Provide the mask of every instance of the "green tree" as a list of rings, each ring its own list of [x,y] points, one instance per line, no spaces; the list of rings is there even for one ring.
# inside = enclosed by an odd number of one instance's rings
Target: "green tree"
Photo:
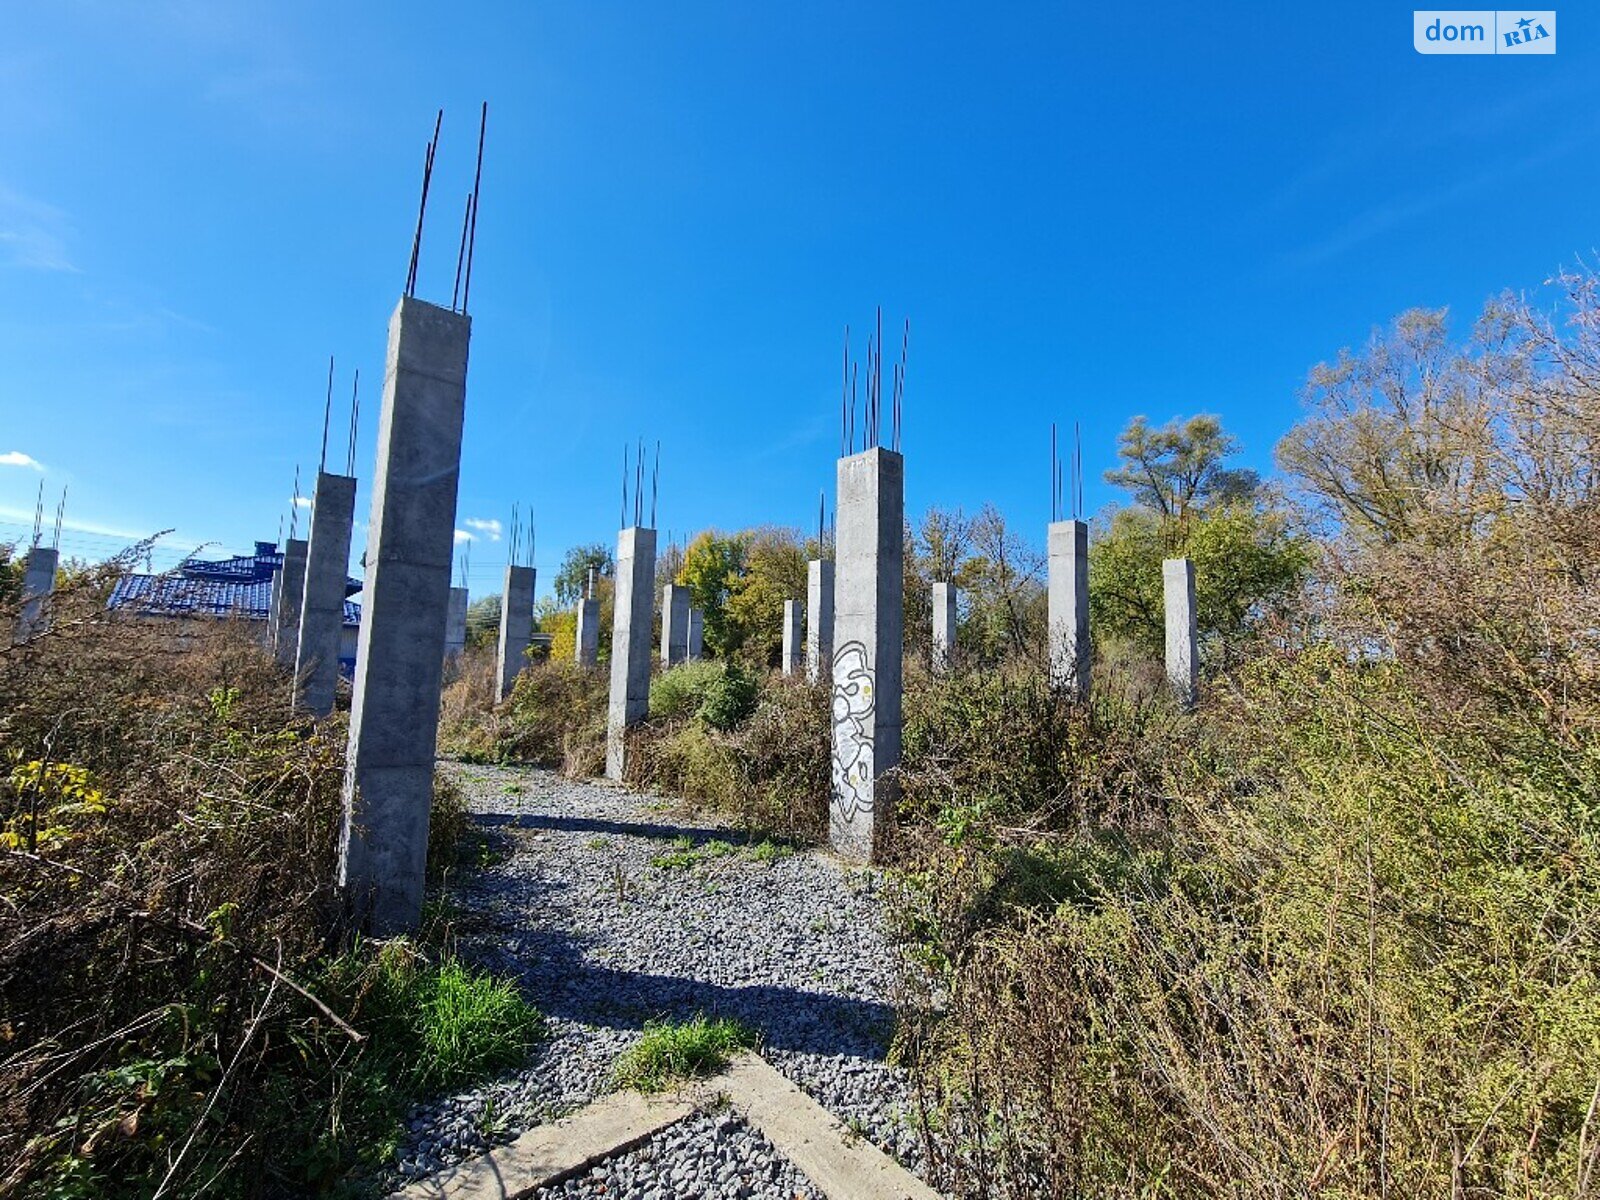
[[[1250,498],[1259,486],[1259,476],[1252,470],[1225,467],[1224,460],[1238,449],[1236,440],[1223,432],[1219,418],[1202,414],[1184,420],[1176,419],[1158,428],[1151,427],[1144,416],[1137,416],[1119,436],[1117,453],[1124,465],[1105,473],[1105,480],[1128,491],[1136,502],[1165,518],[1183,520],[1189,512],[1218,502]]]
[[[687,546],[677,581],[690,589],[691,604],[702,611],[705,648],[715,657],[725,657],[737,648],[737,630],[728,620],[728,604],[735,585],[743,572],[746,540],[743,536],[723,536],[714,531],[704,531]]]
[[[498,593],[481,597],[469,604],[466,620],[467,631],[466,642],[468,647],[492,646],[497,642],[502,598]]]
[[[614,557],[610,549],[600,542],[569,548],[555,577],[554,592],[558,604],[563,607],[575,606],[585,593],[590,569],[595,569],[597,580],[611,578],[614,573]]]
[[[1312,562],[1311,543],[1294,529],[1287,511],[1273,491],[1262,487],[1254,472],[1225,465],[1236,444],[1214,417],[1200,416],[1152,430],[1143,418],[1136,418],[1118,440],[1124,466],[1105,477],[1130,491],[1134,503],[1104,518],[1090,546],[1090,613],[1099,637],[1127,644],[1155,657],[1164,648],[1163,558],[1186,557],[1194,563],[1197,627],[1212,659],[1224,653],[1252,622],[1281,607],[1300,590]]]
[[[780,528],[762,528],[741,534],[745,544],[742,571],[731,584],[726,611],[730,642],[747,660],[762,666],[776,666],[781,656],[783,603],[786,599],[804,600],[807,593],[807,551],[796,531]]]

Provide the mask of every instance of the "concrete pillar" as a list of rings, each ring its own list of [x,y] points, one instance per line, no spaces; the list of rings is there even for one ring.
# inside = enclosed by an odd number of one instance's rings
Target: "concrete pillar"
[[[1092,649],[1089,619],[1088,524],[1079,520],[1052,522],[1048,528],[1048,645],[1050,681],[1053,687],[1066,692],[1073,700],[1084,701],[1089,696]]]
[[[352,477],[319,472],[313,504],[310,535],[305,560],[304,579],[295,662],[295,705],[319,717],[333,712],[339,669],[339,654],[343,631],[343,618],[357,480]]]
[[[837,579],[832,685],[832,773],[829,840],[836,854],[863,862],[879,855],[882,833],[892,819],[895,797],[894,770],[901,755],[901,699],[903,664],[903,456],[878,446],[838,462],[836,555]]]
[[[802,605],[795,600],[785,599],[783,611],[781,673],[786,676],[795,675],[801,671],[804,656],[803,629],[804,610]]]
[[[648,711],[656,546],[656,530],[637,526],[620,530],[616,560],[613,634],[607,738],[607,778],[621,781],[626,769],[626,730],[643,719]]]
[[[575,660],[581,666],[591,668],[597,666],[598,654],[600,609],[599,599],[585,598],[578,603],[575,637]]]
[[[381,937],[415,928],[420,918],[432,795],[445,630],[451,580],[470,326],[470,318],[407,296],[401,300],[391,319],[374,480],[345,781],[338,881],[358,925]]]
[[[1198,699],[1198,657],[1193,564],[1191,560],[1182,558],[1163,560],[1163,583],[1165,618],[1165,655],[1167,676],[1181,705],[1186,709],[1193,707]]]
[[[21,608],[15,638],[19,642],[46,631],[49,625],[48,601],[54,590],[59,561],[59,550],[35,545],[28,553],[24,573]]]
[[[669,584],[663,588],[662,607],[661,660],[665,667],[685,661],[688,657],[688,634],[690,603],[689,589],[681,585]]]
[[[703,644],[704,633],[703,622],[704,615],[702,610],[691,607],[689,611],[688,628],[688,640],[687,655],[690,660],[697,661],[703,658],[704,649]]]
[[[935,673],[943,674],[949,670],[954,660],[957,619],[958,590],[952,583],[940,581],[932,584],[932,651],[931,666]]]
[[[834,562],[820,559],[808,562],[808,593],[806,609],[807,625],[806,643],[807,679],[814,683],[828,675],[831,670],[834,639]]]
[[[273,580],[269,611],[269,627],[272,650],[279,663],[292,669],[297,655],[301,604],[303,599],[308,543],[304,540],[290,538],[285,543],[282,563]]]
[[[469,606],[469,590],[464,587],[453,587],[449,590],[446,625],[445,656],[446,661],[457,659],[465,650],[467,626],[467,610]]]
[[[533,606],[536,583],[536,570],[532,567],[508,565],[504,577],[497,656],[498,699],[503,701],[510,695],[517,677],[527,662],[526,653],[531,640],[533,621]]]

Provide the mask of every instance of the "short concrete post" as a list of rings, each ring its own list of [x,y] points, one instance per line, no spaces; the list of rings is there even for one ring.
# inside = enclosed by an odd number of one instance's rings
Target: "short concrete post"
[[[1092,650],[1089,615],[1088,524],[1080,519],[1052,522],[1048,528],[1048,592],[1047,596],[1049,675],[1052,685],[1077,701],[1087,700],[1090,689]]]
[[[807,625],[806,642],[807,678],[814,683],[828,675],[831,670],[834,636],[834,562],[820,559],[808,561],[808,592],[806,610]]]
[[[688,629],[688,644],[687,651],[689,660],[696,661],[703,659],[704,650],[703,646],[704,634],[703,621],[704,615],[702,610],[691,607],[689,612]]]
[[[952,583],[942,581],[932,584],[932,652],[931,665],[934,672],[941,674],[948,672],[954,660],[957,617],[958,590]]]
[[[301,604],[303,599],[308,543],[304,540],[290,538],[285,543],[282,563],[273,580],[269,611],[270,645],[279,663],[293,669],[297,655]]]
[[[1181,706],[1189,710],[1198,700],[1198,657],[1193,564],[1191,560],[1184,558],[1163,560],[1163,582],[1165,617],[1165,655],[1167,676]]]
[[[469,605],[469,590],[465,587],[452,587],[449,592],[446,627],[445,650],[445,658],[447,662],[457,659],[464,653],[466,643],[467,623],[467,612]]]
[[[787,598],[783,603],[781,673],[786,676],[800,674],[804,658],[803,628],[804,610],[800,602]]]
[[[444,641],[451,580],[470,325],[467,317],[407,296],[401,300],[391,319],[374,480],[343,801],[338,882],[358,924],[381,937],[415,928],[420,919],[433,785]]]
[[[295,706],[320,717],[333,712],[338,676],[352,528],[357,482],[353,477],[319,472],[313,504],[310,535],[305,560],[304,579],[295,662]]]
[[[892,771],[900,764],[903,655],[903,458],[899,453],[876,447],[838,461],[837,496],[837,580],[833,669],[830,844],[841,856],[861,862],[879,855],[882,835],[892,820],[896,784]]]
[[[590,597],[580,600],[577,610],[575,637],[575,661],[581,666],[588,668],[596,667],[598,659],[600,607],[598,599]]]
[[[54,590],[59,561],[59,550],[35,545],[28,553],[24,574],[21,608],[15,637],[18,643],[46,631],[49,625],[48,602]]]
[[[531,641],[533,621],[533,606],[536,583],[536,571],[533,567],[508,565],[505,571],[497,652],[497,697],[502,702],[511,694],[517,677],[527,663],[526,653]]]
[[[688,629],[691,598],[687,587],[668,583],[663,589],[662,604],[661,661],[664,666],[670,666],[688,660]]]
[[[607,737],[607,778],[622,780],[626,770],[626,730],[647,715],[650,677],[656,530],[637,526],[620,530],[616,560],[614,613]]]

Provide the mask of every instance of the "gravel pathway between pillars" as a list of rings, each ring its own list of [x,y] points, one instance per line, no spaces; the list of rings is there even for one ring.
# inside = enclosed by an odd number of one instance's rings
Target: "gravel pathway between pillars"
[[[422,1177],[574,1110],[605,1092],[613,1063],[653,1018],[736,1017],[758,1032],[762,1057],[841,1121],[920,1176],[923,1153],[910,1124],[911,1096],[905,1075],[882,1061],[893,1026],[892,991],[895,960],[883,934],[877,873],[810,850],[753,853],[741,835],[700,817],[685,822],[668,802],[542,770],[444,764],[494,848],[488,868],[466,871],[452,888],[462,952],[486,966],[515,976],[548,1019],[550,1032],[521,1071],[413,1111],[397,1161],[396,1183]],[[782,1197],[821,1195],[746,1122],[727,1114],[701,1114],[663,1131],[594,1182],[611,1190],[573,1191],[587,1176],[547,1195]],[[680,1175],[694,1183],[686,1192],[673,1182]]]

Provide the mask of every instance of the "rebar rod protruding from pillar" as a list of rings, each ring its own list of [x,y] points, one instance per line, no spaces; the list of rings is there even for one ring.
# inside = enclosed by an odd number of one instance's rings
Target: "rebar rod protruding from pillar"
[[[325,402],[324,421],[319,458],[319,472],[324,472],[326,468],[326,457],[329,432],[335,363],[334,355],[330,354],[327,376]]]
[[[438,112],[434,131],[426,149],[419,211],[404,296],[412,297],[415,293],[421,242],[425,221],[425,213],[442,120],[443,111],[441,107]]]
[[[483,101],[480,119],[480,133],[471,203],[465,273],[461,301],[461,312],[466,315],[468,308],[475,250],[475,239],[476,221],[479,208],[482,168],[487,116],[487,102]]]
[[[353,476],[354,474],[359,423],[360,402],[359,397],[359,369],[356,369],[353,376],[346,464],[346,475]]]
[[[67,485],[64,485],[56,513],[52,542],[52,549],[59,551],[61,535],[64,518],[65,502],[67,494]]]

